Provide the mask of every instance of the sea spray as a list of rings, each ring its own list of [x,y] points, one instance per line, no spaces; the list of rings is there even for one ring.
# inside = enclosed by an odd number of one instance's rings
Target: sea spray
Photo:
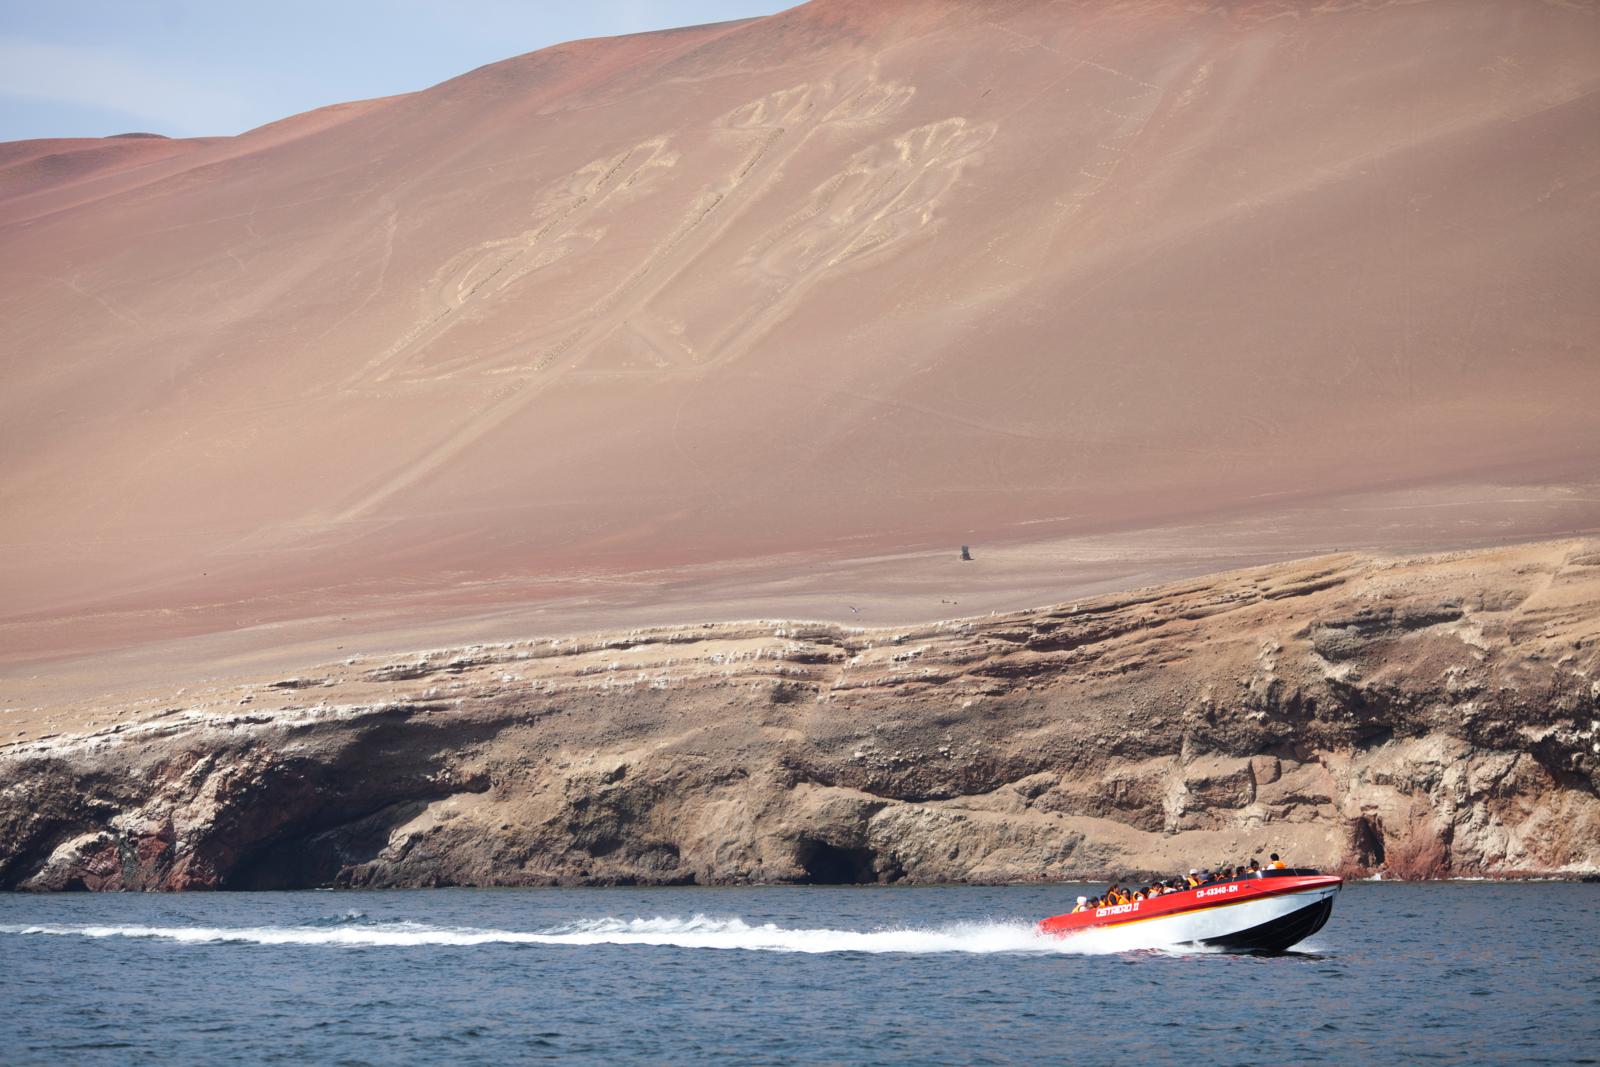
[[[1106,937],[1114,931],[1099,931],[1067,938],[1041,935],[1031,921],[962,922],[930,927],[902,927],[871,930],[784,927],[773,923],[751,924],[738,917],[720,918],[697,914],[691,917],[607,918],[581,920],[533,931],[436,926],[402,921],[368,921],[359,912],[297,926],[224,927],[214,926],[96,925],[0,926],[0,934],[136,938],[200,944],[233,943],[293,946],[377,947],[468,946],[499,944],[579,947],[628,946],[818,954],[839,953],[966,953],[1101,954],[1151,948],[1128,935]]]

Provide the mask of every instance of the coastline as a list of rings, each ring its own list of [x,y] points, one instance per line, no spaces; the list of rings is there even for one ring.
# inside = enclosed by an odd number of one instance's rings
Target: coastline
[[[1420,557],[1335,556],[1244,570],[1036,610],[892,629],[798,623],[719,623],[482,645],[377,660],[356,657],[289,675],[104,705],[94,727],[0,746],[8,788],[0,798],[0,886],[36,889],[185,889],[349,886],[825,883],[998,884],[1170,870],[1271,848],[1332,872],[1579,879],[1600,870],[1600,768],[1591,752],[1600,661],[1600,551],[1580,540]]]

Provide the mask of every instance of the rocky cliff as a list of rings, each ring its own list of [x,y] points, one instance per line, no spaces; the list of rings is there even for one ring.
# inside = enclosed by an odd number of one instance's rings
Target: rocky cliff
[[[582,883],[941,882],[1055,879],[1239,860],[1269,846],[1301,863],[1411,875],[1587,874],[1600,868],[1600,544],[1564,542],[1424,558],[1323,557],[1026,612],[889,631],[789,622],[725,623],[436,651],[397,659],[353,659],[288,677],[100,708],[99,726],[13,739],[0,748],[0,886],[30,889],[166,889]]]

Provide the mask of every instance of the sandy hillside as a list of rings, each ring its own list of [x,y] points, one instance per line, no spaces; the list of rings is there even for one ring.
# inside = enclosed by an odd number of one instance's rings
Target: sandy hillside
[[[330,107],[235,137],[183,142],[143,137],[0,145],[0,660],[11,705],[55,683],[93,690],[108,662],[183,665],[328,657],[355,635],[374,650],[492,634],[779,614],[883,622],[1043,603],[1070,592],[1337,549],[1480,544],[1599,529],[1600,15],[1594,3],[1090,3],[819,0],[771,18],[563,46],[512,59],[409,96]],[[979,545],[978,571],[952,569],[959,544]]]

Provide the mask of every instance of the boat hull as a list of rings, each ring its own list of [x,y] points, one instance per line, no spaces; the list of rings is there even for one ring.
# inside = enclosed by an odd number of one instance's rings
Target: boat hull
[[[1316,933],[1327,922],[1342,881],[1329,875],[1288,879],[1250,880],[1167,895],[1137,903],[1054,917],[1039,924],[1043,933],[1066,937],[1115,938],[1116,943],[1137,947],[1200,947],[1238,952],[1267,953],[1284,951]]]
[[[1284,951],[1312,936],[1326,924],[1332,913],[1334,891],[1328,891],[1318,899],[1305,902],[1285,913],[1271,917],[1253,916],[1265,920],[1240,929],[1231,929],[1177,944],[1200,946],[1237,952],[1271,953]],[[1298,897],[1289,900],[1298,902]]]

